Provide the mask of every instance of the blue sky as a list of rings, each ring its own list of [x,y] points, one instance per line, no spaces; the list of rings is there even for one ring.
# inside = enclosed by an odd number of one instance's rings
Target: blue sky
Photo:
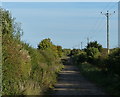
[[[117,47],[118,43],[118,38],[117,9],[117,3],[111,2],[113,3],[108,2],[108,3],[103,2],[99,3],[91,2],[83,3],[85,2],[68,2],[64,3],[60,2],[61,3],[49,2],[46,3],[40,2],[35,3],[31,2],[22,2],[15,2],[4,2],[2,7],[11,11],[13,17],[15,17],[17,22],[21,22],[22,24],[22,28],[24,31],[24,35],[22,36],[22,40],[28,43],[32,46],[36,48],[38,43],[43,39],[47,38],[51,38],[52,42],[57,45],[61,45],[64,48],[80,48],[80,43],[83,42],[83,47],[86,46],[87,41],[87,37],[89,37],[91,42],[92,41],[97,40],[99,43],[103,45],[103,47],[106,47],[106,18],[105,16],[100,14],[101,11],[106,12],[106,10],[110,10],[111,14],[115,9],[116,13],[117,14],[113,14],[110,18],[110,47],[112,48]]]

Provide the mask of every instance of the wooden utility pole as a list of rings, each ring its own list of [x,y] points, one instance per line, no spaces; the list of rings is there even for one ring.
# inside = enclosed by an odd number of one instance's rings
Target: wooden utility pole
[[[109,17],[111,14],[111,12],[110,14],[108,10],[107,13],[105,13],[101,12],[101,14],[105,15],[107,18],[107,49],[108,55],[110,53],[109,46],[110,48],[109,36]],[[114,12],[115,14],[115,11]]]

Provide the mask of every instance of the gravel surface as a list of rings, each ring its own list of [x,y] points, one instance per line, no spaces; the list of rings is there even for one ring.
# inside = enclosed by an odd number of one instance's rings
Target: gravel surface
[[[58,82],[55,84],[55,88],[53,89],[54,93],[52,94],[57,95],[106,95],[101,89],[94,84],[90,82],[82,76],[79,70],[76,66],[69,64],[65,64],[65,68],[61,71],[58,78]]]

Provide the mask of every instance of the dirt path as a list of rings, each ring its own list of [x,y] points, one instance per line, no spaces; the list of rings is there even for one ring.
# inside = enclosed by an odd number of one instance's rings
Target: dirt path
[[[61,71],[59,76],[58,79],[58,83],[56,83],[54,90],[54,95],[105,95],[105,93],[101,91],[101,89],[97,87],[92,83],[85,79],[81,74],[76,66],[68,64],[65,64],[65,68]]]

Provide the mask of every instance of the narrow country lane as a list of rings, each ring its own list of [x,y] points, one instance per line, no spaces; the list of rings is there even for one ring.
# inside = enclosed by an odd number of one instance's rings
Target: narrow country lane
[[[79,69],[75,66],[70,64],[70,62],[67,62],[67,64],[65,64],[65,68],[61,71],[59,77],[58,76],[58,81],[55,86],[54,91],[54,95],[106,95],[101,89],[95,86],[96,85],[92,83],[87,80],[83,77],[79,71]]]

